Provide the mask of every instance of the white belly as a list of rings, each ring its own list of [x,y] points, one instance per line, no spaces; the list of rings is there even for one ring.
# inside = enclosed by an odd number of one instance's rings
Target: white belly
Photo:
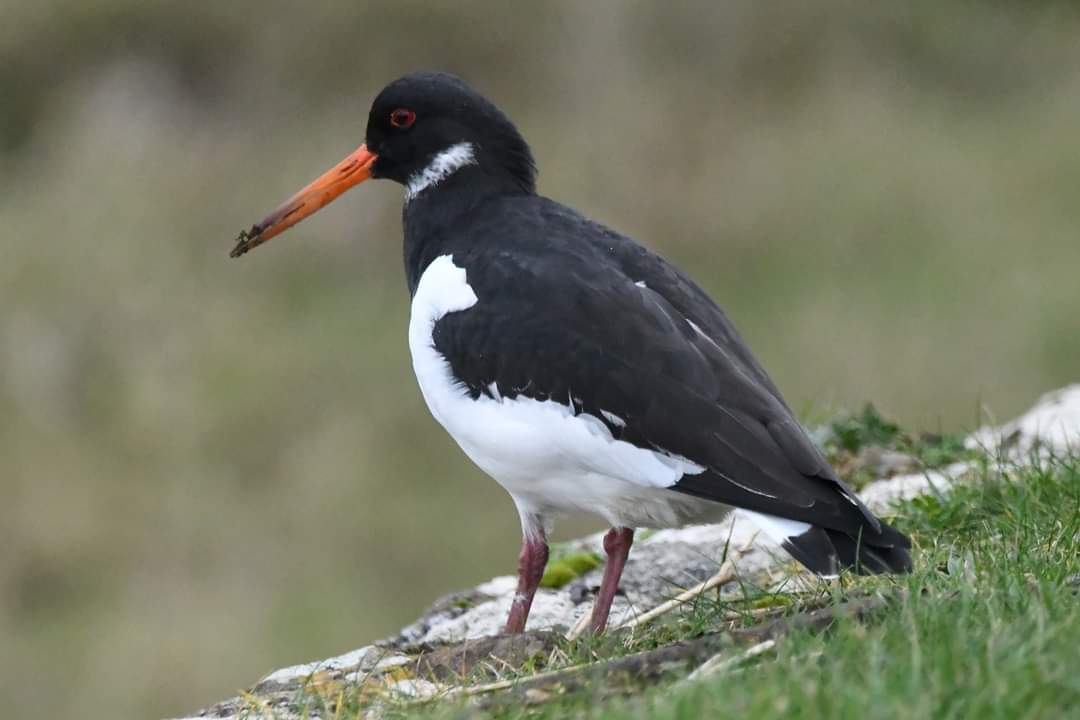
[[[432,332],[436,322],[447,313],[466,310],[480,301],[467,282],[465,270],[454,265],[449,255],[435,259],[421,277],[412,304],[409,331],[409,344],[416,376],[430,412],[474,462],[510,492],[521,512],[544,516],[579,511],[600,515],[613,525],[636,527],[666,527],[717,520],[727,512],[727,507],[667,490],[685,474],[702,473],[704,469],[684,458],[637,447],[613,437],[605,424],[590,414],[574,414],[569,405],[520,397],[512,399],[482,395],[474,400],[454,378],[446,359],[433,347]]]

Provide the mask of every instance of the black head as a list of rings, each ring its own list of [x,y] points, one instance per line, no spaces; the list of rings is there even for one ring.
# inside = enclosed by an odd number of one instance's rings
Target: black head
[[[528,146],[509,119],[493,104],[456,77],[445,73],[413,73],[392,82],[379,93],[370,110],[366,134],[366,145],[377,156],[371,176],[378,178],[387,178],[406,185],[431,165],[439,155],[453,148],[468,146],[478,169],[486,175],[503,180],[508,187],[526,193],[534,192],[536,171],[533,158]]]
[[[311,215],[350,188],[370,178],[385,178],[406,185],[406,200],[443,182],[484,192],[534,193],[536,169],[530,149],[512,123],[501,111],[458,78],[444,73],[413,73],[390,83],[378,94],[370,110],[366,134],[366,143],[284,203],[259,223],[241,233],[231,255],[237,257]]]

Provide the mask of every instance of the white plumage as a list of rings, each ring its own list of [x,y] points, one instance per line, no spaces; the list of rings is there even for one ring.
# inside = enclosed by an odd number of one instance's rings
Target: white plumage
[[[409,344],[417,380],[431,413],[473,461],[511,494],[524,520],[531,515],[543,521],[568,512],[586,512],[599,515],[615,527],[673,527],[689,523],[718,521],[730,510],[727,506],[666,490],[686,474],[700,474],[705,468],[681,457],[647,449],[614,438],[603,421],[587,413],[575,414],[569,405],[547,400],[480,396],[474,400],[454,377],[446,360],[434,347],[432,334],[435,323],[447,313],[467,310],[480,300],[468,283],[465,269],[456,266],[449,254],[435,259],[422,274],[413,298],[409,330]]]
[[[423,191],[436,185],[463,167],[477,163],[472,143],[465,142],[456,144],[436,154],[424,169],[411,176],[406,186],[404,200],[407,204]]]

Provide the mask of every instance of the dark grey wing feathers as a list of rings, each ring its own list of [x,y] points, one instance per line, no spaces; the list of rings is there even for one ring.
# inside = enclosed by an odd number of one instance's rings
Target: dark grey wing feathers
[[[456,376],[474,396],[489,394],[493,383],[501,396],[554,400],[601,419],[617,439],[684,457],[709,469],[698,475],[686,475],[671,489],[760,512],[794,519],[852,534],[864,532],[880,536],[884,528],[835,475],[723,313],[699,287],[667,263],[628,240],[556,206],[521,211],[518,224],[540,223],[544,232],[517,233],[530,239],[507,253],[474,244],[453,248],[455,263],[462,264],[480,301],[467,311],[449,314],[436,324],[432,338]],[[494,238],[510,234],[493,226],[480,234]],[[620,417],[622,424],[609,422],[606,413]]]

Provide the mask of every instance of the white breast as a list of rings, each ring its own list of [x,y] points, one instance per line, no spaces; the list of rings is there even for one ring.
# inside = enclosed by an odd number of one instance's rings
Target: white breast
[[[612,525],[666,527],[720,518],[727,508],[667,490],[685,474],[699,474],[705,469],[684,458],[644,449],[614,438],[603,422],[588,413],[575,415],[569,405],[520,397],[514,399],[482,395],[474,400],[453,376],[447,360],[435,349],[432,334],[436,322],[448,313],[466,310],[481,301],[467,282],[466,272],[447,255],[435,259],[423,273],[412,302],[408,341],[416,375],[428,408],[470,458],[511,493],[521,512],[544,516],[572,511],[590,512],[606,518]]]

